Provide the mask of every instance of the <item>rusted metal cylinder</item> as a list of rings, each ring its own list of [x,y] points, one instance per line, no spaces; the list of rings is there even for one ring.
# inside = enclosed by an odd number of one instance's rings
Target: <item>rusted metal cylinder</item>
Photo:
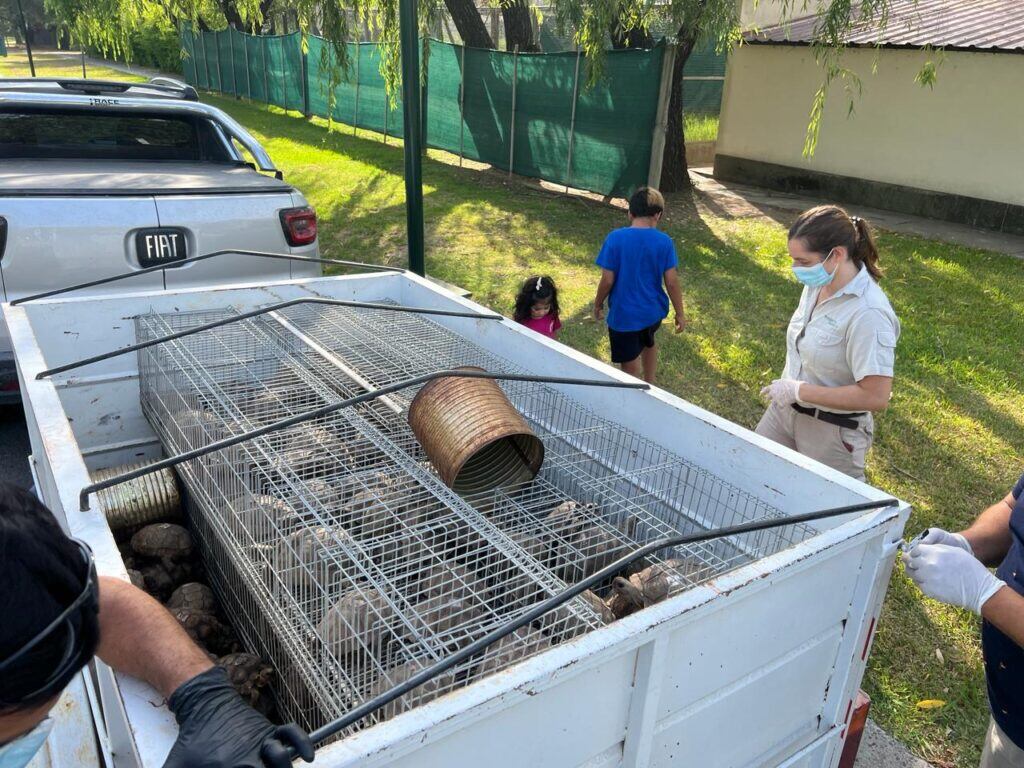
[[[409,424],[444,483],[461,494],[485,491],[529,481],[538,473],[544,458],[544,446],[493,379],[438,378],[426,384],[412,401],[408,414]],[[483,370],[475,367],[466,367],[459,370]]]
[[[115,530],[181,518],[181,497],[173,469],[168,468],[97,492],[97,498],[103,509],[111,529]],[[99,470],[91,474],[92,481],[97,482],[146,466],[150,461]]]

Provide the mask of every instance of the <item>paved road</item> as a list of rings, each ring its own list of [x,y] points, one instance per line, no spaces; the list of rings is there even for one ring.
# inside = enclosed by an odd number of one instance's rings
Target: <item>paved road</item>
[[[0,406],[0,479],[26,487],[32,484],[27,458],[30,451],[28,435],[25,426],[23,412],[20,406]]]

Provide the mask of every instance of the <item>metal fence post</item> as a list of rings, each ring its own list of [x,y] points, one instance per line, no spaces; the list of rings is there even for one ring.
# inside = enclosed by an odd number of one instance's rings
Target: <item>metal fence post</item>
[[[82,73],[83,79],[87,79],[86,66],[86,58],[84,48],[81,51],[81,59]]]
[[[269,79],[266,55],[266,36],[259,36],[261,52],[264,89],[264,103],[269,104],[270,102],[269,83]]]
[[[235,28],[228,26],[229,38],[229,44],[231,64],[233,92],[237,99],[240,99],[240,94],[238,90],[237,79],[237,67],[236,54],[235,50],[236,46],[234,42],[238,34]]]
[[[309,118],[312,116],[310,101],[309,81],[308,60],[308,50],[302,49],[302,41],[300,32],[299,44],[300,48],[300,71],[302,91],[302,107],[304,117]]]
[[[662,67],[661,78],[656,116],[652,134],[650,162],[647,183],[649,187],[659,188],[662,169],[667,129],[668,106],[671,99],[672,79],[676,49],[675,45],[668,45],[665,50]]]
[[[423,79],[420,90],[421,100],[420,125],[421,148],[424,158],[427,154],[428,140],[429,83],[429,65],[423,71]],[[429,62],[429,52],[430,38],[425,35],[422,39],[423,60]]]
[[[287,59],[286,50],[284,42],[284,35],[280,38],[282,43],[281,50],[281,73],[282,95],[283,108],[287,113],[288,109],[287,88]]]
[[[464,149],[464,133],[465,121],[464,117],[465,101],[465,57],[466,47],[464,43],[461,47],[461,60],[460,67],[461,71],[460,80],[459,103],[460,127],[459,153],[460,167],[463,167]]]
[[[215,46],[217,53],[217,65],[219,90],[223,93],[225,90],[225,85],[223,75],[221,49],[220,51],[219,38],[220,33],[216,33],[215,42]]]
[[[243,35],[243,44],[244,64],[246,72],[247,97],[251,102],[252,100],[251,78],[247,39],[250,35]]]
[[[388,133],[388,125],[390,109],[390,103],[386,88],[384,94],[383,107],[384,113],[383,118],[384,130],[383,141],[385,145],[387,145]]]
[[[513,173],[514,157],[515,126],[518,64],[519,45],[515,45],[513,56],[512,100],[509,137],[510,148],[509,149],[509,170],[508,172],[510,179]]]
[[[575,66],[573,91],[569,135],[567,158],[566,179],[565,192],[568,194],[572,177],[572,161],[576,115],[578,96],[578,91],[579,75],[581,56],[581,50],[577,46],[577,52]]]
[[[358,40],[356,43],[355,84],[354,106],[353,125],[353,136],[357,135],[359,108],[360,84],[360,62],[361,44]]]
[[[202,43],[202,47],[204,56],[204,66],[206,82],[205,86],[208,90],[212,90],[210,75],[208,50],[207,43],[207,36],[205,30],[200,30],[200,35]]]

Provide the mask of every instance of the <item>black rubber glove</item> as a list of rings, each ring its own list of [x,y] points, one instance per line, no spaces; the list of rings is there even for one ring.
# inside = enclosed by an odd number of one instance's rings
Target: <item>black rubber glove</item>
[[[269,750],[268,762],[264,762],[261,751],[265,742],[277,741],[291,748],[308,763],[313,761],[314,749],[308,735],[294,724],[277,727],[245,703],[228,681],[225,671],[215,666],[183,683],[170,697],[168,704],[179,725],[179,734],[163,768],[261,768],[265,765],[271,768],[289,768],[292,764],[285,749]]]

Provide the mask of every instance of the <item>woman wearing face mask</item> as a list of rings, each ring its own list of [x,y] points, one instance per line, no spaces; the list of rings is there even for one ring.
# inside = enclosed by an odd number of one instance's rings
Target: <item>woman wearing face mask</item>
[[[835,205],[818,206],[801,214],[788,231],[788,248],[794,275],[805,287],[788,327],[786,364],[782,375],[760,392],[770,403],[755,431],[762,435],[863,481],[865,457],[873,438],[873,413],[887,408],[892,390],[896,346],[901,324],[877,281],[881,278],[878,252],[867,223]]]

